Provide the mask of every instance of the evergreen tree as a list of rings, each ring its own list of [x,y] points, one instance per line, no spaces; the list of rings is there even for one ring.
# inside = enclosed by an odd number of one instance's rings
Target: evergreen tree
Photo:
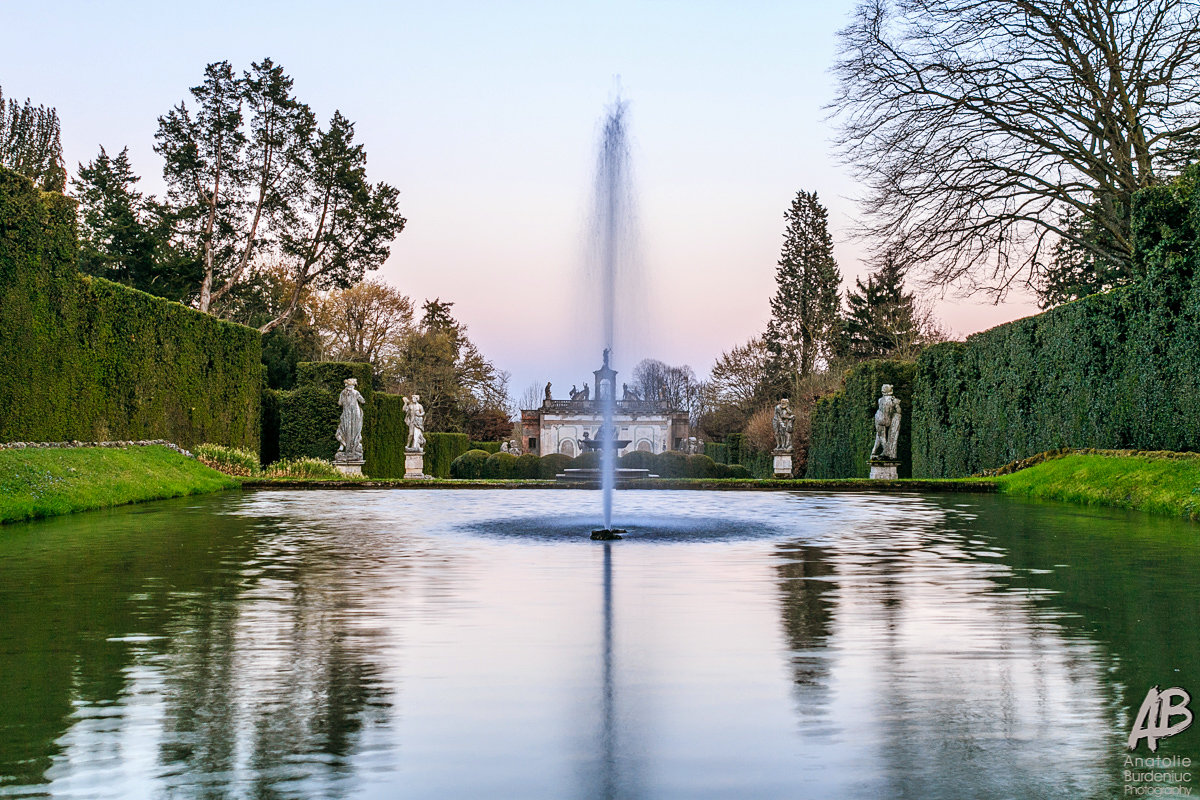
[[[55,109],[42,106],[34,107],[28,98],[22,107],[13,99],[6,104],[0,87],[0,164],[29,178],[42,190],[60,192],[64,191],[67,177],[62,156],[60,125]]]
[[[813,373],[819,363],[832,355],[838,331],[840,302],[839,291],[841,277],[833,255],[833,243],[827,227],[827,212],[815,194],[803,191],[798,192],[785,216],[787,227],[776,273],[777,291],[770,303],[772,314],[765,337],[769,365],[768,370],[769,394],[777,394],[785,389],[793,373],[807,375]]]
[[[228,61],[207,65],[204,82],[189,90],[196,104],[195,113],[183,101],[158,120],[155,149],[164,159],[164,175],[173,212],[190,248],[202,254],[203,272],[197,303],[199,310],[209,312],[214,282],[230,272],[245,227],[242,212],[245,190],[244,154],[246,141],[242,128],[243,121],[241,87]]]
[[[843,345],[848,356],[858,359],[880,357],[908,350],[919,341],[921,335],[912,294],[904,291],[904,279],[907,272],[899,249],[891,249],[883,255],[879,268],[869,275],[865,284],[857,278],[855,289],[847,295],[848,312],[843,322]]]
[[[134,188],[141,178],[134,173],[125,147],[116,157],[111,158],[102,146],[98,155],[91,163],[78,165],[78,176],[72,182],[79,204],[79,225],[80,241],[78,264],[80,271],[112,280],[155,295],[181,301],[192,291],[197,275],[195,259],[176,249],[172,241],[170,218],[165,209],[151,197],[145,197]]]
[[[1089,216],[1071,214],[1062,221],[1067,235],[1061,237],[1055,247],[1053,260],[1046,268],[1037,288],[1041,307],[1047,308],[1128,283],[1132,280],[1132,272],[1129,264],[1107,257],[1114,247],[1111,235],[1095,221],[1095,215]]]

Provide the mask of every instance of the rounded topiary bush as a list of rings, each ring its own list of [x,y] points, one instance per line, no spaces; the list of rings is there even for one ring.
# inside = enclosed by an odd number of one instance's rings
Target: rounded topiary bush
[[[655,472],[664,478],[678,478],[687,476],[687,454],[675,451],[668,451],[655,455]]]
[[[575,458],[570,466],[573,468],[590,469],[596,469],[600,467],[600,451],[594,450],[583,452]]]
[[[726,477],[740,479],[748,479],[752,477],[750,471],[746,466],[739,464],[728,465],[728,473]]]
[[[470,450],[452,460],[450,467],[450,477],[457,479],[478,479],[484,477],[484,466],[490,454],[482,450]]]
[[[711,458],[705,455],[695,454],[686,456],[686,475],[690,478],[712,478],[717,477],[717,465]]]
[[[516,461],[514,477],[522,479],[537,479],[539,476],[539,470],[540,458],[535,454],[531,453],[527,453],[517,457]]]
[[[637,451],[636,450],[625,454],[619,459],[618,468],[639,469],[647,469],[654,473],[656,465],[655,455],[647,451]]]
[[[539,458],[538,471],[538,478],[544,479],[553,480],[557,474],[562,472],[566,468],[572,466],[573,459],[565,454],[557,453],[553,453]]]
[[[483,467],[483,477],[491,479],[510,479],[515,477],[517,457],[511,453],[503,452],[497,452],[488,456]]]

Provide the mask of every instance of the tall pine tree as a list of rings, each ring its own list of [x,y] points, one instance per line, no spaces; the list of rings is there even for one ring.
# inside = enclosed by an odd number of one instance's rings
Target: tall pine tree
[[[844,346],[848,356],[858,359],[880,357],[909,350],[922,338],[912,294],[904,291],[904,280],[907,270],[900,250],[892,249],[883,254],[878,269],[869,275],[865,284],[857,278],[855,289],[847,294],[848,311],[843,323]]]
[[[34,105],[27,98],[23,106],[11,99],[6,105],[0,88],[0,164],[31,179],[43,190],[61,192],[65,189],[66,171],[63,163],[59,120],[55,109]]]
[[[80,241],[78,264],[80,271],[112,280],[146,292],[176,300],[185,300],[198,280],[198,259],[176,247],[172,240],[171,218],[166,209],[151,197],[145,197],[134,188],[140,179],[133,171],[126,148],[113,158],[101,147],[98,156],[89,164],[80,164],[73,186],[79,205],[79,223]]]
[[[772,313],[765,337],[769,365],[768,372],[771,394],[778,394],[784,390],[793,374],[808,375],[832,355],[838,334],[840,305],[839,290],[841,276],[833,255],[833,242],[828,230],[826,209],[820,203],[816,194],[800,190],[785,215],[787,227],[776,273],[777,291],[770,304]]]

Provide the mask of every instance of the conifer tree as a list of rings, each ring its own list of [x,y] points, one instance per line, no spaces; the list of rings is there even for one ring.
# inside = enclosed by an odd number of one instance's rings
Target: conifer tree
[[[838,333],[840,304],[839,289],[841,278],[833,253],[833,242],[828,230],[826,209],[821,205],[816,194],[800,190],[785,215],[787,227],[776,273],[777,291],[770,304],[772,313],[765,338],[769,359],[768,378],[772,386],[770,394],[778,394],[788,383],[792,374],[808,375],[832,355]]]
[[[904,291],[904,280],[907,270],[900,251],[894,248],[884,253],[878,269],[869,275],[865,284],[857,278],[855,289],[847,295],[848,311],[843,323],[844,346],[848,356],[858,359],[880,357],[910,349],[921,337],[912,294]]]
[[[63,163],[59,120],[55,109],[42,106],[33,106],[28,98],[22,106],[12,99],[6,104],[0,87],[0,164],[33,180],[41,190],[61,192],[65,189],[66,171]]]
[[[91,163],[78,165],[78,178],[72,180],[75,195],[79,202],[79,223],[80,243],[77,263],[81,272],[106,278],[152,294],[182,301],[193,291],[198,278],[197,259],[176,247],[172,239],[171,219],[165,208],[152,197],[143,196],[135,187],[141,178],[133,172],[126,148],[112,158],[102,146],[98,155]]]

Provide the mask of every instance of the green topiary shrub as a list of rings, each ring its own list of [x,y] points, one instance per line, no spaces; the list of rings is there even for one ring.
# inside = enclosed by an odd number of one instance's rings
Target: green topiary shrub
[[[368,363],[352,362],[299,362],[296,366],[295,388],[310,386],[322,388],[337,395],[343,390],[345,380],[349,378],[357,378],[357,389],[366,401],[370,401],[373,390],[374,373],[372,365]]]
[[[621,456],[618,462],[618,468],[639,469],[647,469],[654,473],[657,464],[655,456],[653,453],[646,451],[631,451]]]
[[[451,463],[449,477],[462,480],[471,480],[483,478],[486,464],[491,454],[481,450],[470,450],[456,457]]]
[[[530,453],[526,453],[517,457],[515,472],[514,477],[521,479],[537,479],[539,476],[539,469],[540,459],[536,454]]]
[[[597,449],[583,452],[574,458],[570,466],[573,468],[588,469],[598,469],[601,463],[600,458],[601,454]]]
[[[476,449],[483,450],[489,454],[496,453],[501,451],[502,443],[498,441],[494,442],[485,442],[469,441],[469,449]]]
[[[483,470],[483,477],[494,479],[512,479],[516,477],[516,463],[519,459],[511,453],[499,452],[488,455]]]
[[[537,477],[541,479],[552,480],[565,469],[574,466],[572,458],[564,454],[558,453],[554,453],[539,457],[538,472]]]
[[[739,464],[732,464],[727,466],[728,470],[722,477],[741,479],[748,479],[752,477],[749,469],[743,465]]]
[[[688,456],[682,452],[674,451],[668,451],[655,455],[655,467],[653,471],[663,478],[676,478],[687,477],[688,472],[687,468]]]
[[[425,474],[433,477],[442,478],[450,477],[450,467],[455,458],[469,450],[469,438],[467,434],[457,433],[427,433],[424,455],[424,470]]]
[[[716,478],[718,472],[716,463],[709,456],[698,454],[686,455],[686,477],[693,478]]]
[[[279,456],[284,459],[312,458],[331,461],[339,446],[336,437],[341,411],[335,394],[327,390],[310,385],[288,392],[280,392]]]

